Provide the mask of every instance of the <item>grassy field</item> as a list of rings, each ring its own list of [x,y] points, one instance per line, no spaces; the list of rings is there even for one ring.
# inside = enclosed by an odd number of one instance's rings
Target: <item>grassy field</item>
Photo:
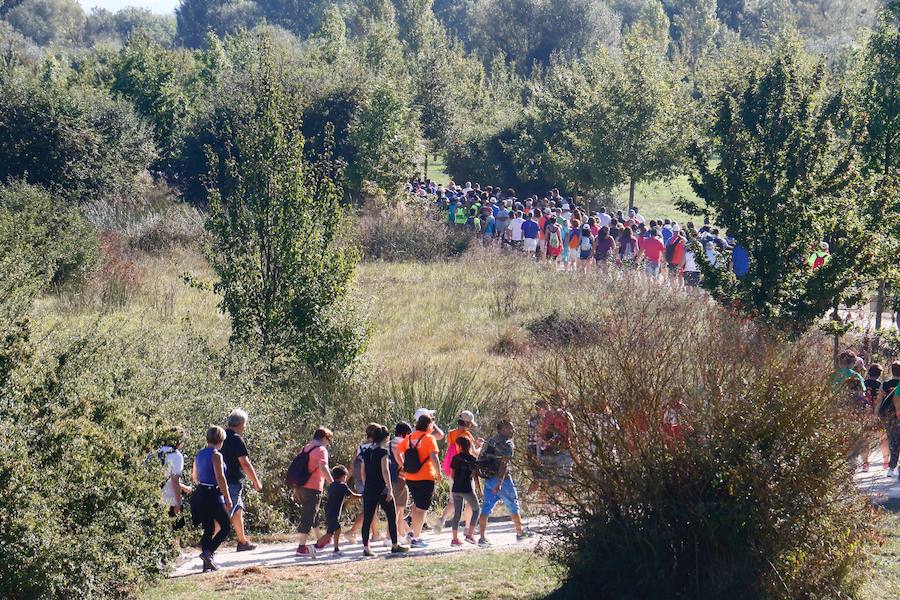
[[[331,600],[364,598],[368,600],[396,600],[402,597],[422,599],[518,599],[541,598],[556,588],[557,580],[551,567],[543,558],[525,551],[476,551],[435,557],[408,557],[397,559],[362,561],[336,567],[322,566],[273,569],[252,569],[165,581],[144,595],[142,600],[297,600],[314,597],[320,600]]]
[[[882,538],[882,544],[875,552],[873,556],[873,569],[859,596],[861,600],[894,600],[900,597],[900,513],[895,512],[886,514],[881,525],[880,534]]]

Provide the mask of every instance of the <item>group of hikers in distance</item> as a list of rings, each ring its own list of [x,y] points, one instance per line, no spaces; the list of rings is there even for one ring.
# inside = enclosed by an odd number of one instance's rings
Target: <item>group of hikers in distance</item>
[[[379,540],[375,515],[380,507],[386,519],[391,553],[406,553],[412,548],[428,548],[422,532],[431,529],[425,519],[434,502],[436,489],[445,476],[449,481],[449,502],[437,522],[437,530],[450,519],[453,548],[467,543],[481,547],[491,546],[486,534],[488,519],[502,500],[515,527],[517,542],[532,536],[521,520],[518,490],[513,475],[515,426],[504,418],[495,423],[493,434],[486,439],[474,435],[478,428],[474,413],[462,410],[453,429],[446,433],[436,424],[434,411],[422,407],[414,414],[413,425],[399,421],[390,432],[386,426],[372,422],[365,429],[365,440],[357,446],[349,467],[339,464],[331,467],[329,449],[335,435],[330,429],[320,426],[292,461],[285,476],[285,485],[300,508],[298,557],[314,557],[331,544],[333,556],[341,556],[342,512],[345,501],[361,502],[361,511],[343,541],[348,544],[360,532],[364,557],[376,556],[370,542]],[[263,485],[250,459],[243,436],[248,420],[247,412],[236,408],[226,419],[226,428],[211,426],[206,433],[207,445],[195,455],[192,470],[193,489],[181,482],[185,459],[180,449],[183,432],[174,429],[172,439],[157,452],[167,471],[162,497],[178,527],[185,525],[181,513],[185,494],[190,494],[191,521],[203,530],[200,545],[204,572],[218,570],[214,554],[233,530],[237,537],[237,552],[256,549],[247,537],[243,525],[243,495],[245,478],[259,492]],[[552,472],[557,483],[571,471],[572,461],[569,449],[570,417],[539,400],[534,417],[529,421],[528,456],[536,477],[530,492],[548,489],[539,482],[554,485],[545,475]],[[324,535],[309,544],[323,494],[326,498],[324,509]],[[442,461],[438,446],[446,443]]]
[[[451,182],[446,186],[427,180],[416,180],[406,185],[407,192],[417,197],[433,197],[435,205],[450,226],[469,230],[487,246],[498,245],[541,260],[556,262],[563,270],[607,269],[611,264],[621,269],[643,265],[644,273],[654,278],[667,271],[672,281],[688,287],[697,287],[701,281],[700,252],[710,266],[721,269],[731,268],[739,279],[749,271],[749,256],[745,248],[723,234],[705,218],[701,228],[688,221],[684,226],[672,219],[645,219],[637,206],[627,211],[618,210],[610,215],[604,206],[592,213],[561,195],[557,188],[544,197],[532,196],[520,201],[513,190],[467,183],[463,187]],[[811,249],[807,261],[812,270],[830,261],[829,245],[823,241]]]

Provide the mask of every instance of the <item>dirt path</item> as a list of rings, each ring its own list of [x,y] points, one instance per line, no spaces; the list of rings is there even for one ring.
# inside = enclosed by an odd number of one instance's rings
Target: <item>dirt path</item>
[[[238,553],[234,551],[234,546],[222,547],[216,554],[216,562],[222,571],[258,567],[271,568],[308,565],[336,565],[355,561],[388,560],[402,559],[407,556],[430,556],[463,552],[478,552],[483,550],[466,542],[462,547],[450,547],[451,533],[449,528],[438,534],[423,535],[423,539],[429,544],[428,548],[413,549],[407,554],[391,555],[389,542],[372,543],[371,548],[379,555],[374,558],[362,557],[362,548],[357,537],[354,544],[342,544],[343,555],[335,556],[331,547],[319,551],[316,558],[303,558],[295,556],[296,542],[258,544],[256,550]],[[541,535],[517,542],[514,526],[509,522],[489,523],[487,534],[492,549],[533,549]],[[202,564],[197,550],[180,558],[170,577],[183,577],[202,573]]]
[[[869,460],[870,468],[868,472],[857,471],[855,478],[857,485],[862,492],[871,495],[873,504],[879,505],[893,511],[900,511],[900,481],[896,475],[892,478],[886,477],[886,472],[882,465],[882,458],[880,450],[871,451]]]

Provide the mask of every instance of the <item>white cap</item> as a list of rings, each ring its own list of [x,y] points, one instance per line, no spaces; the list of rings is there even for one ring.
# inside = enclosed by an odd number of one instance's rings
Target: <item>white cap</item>
[[[678,232],[681,230],[679,225],[676,224],[672,226],[672,231],[674,232]]]
[[[570,205],[567,203],[563,203],[562,208],[564,210],[568,210],[570,209]]]
[[[476,428],[478,426],[474,415],[471,411],[465,410],[460,413],[458,417],[459,420],[464,421],[469,423]]]
[[[826,242],[822,241],[821,243],[820,241],[820,248],[824,251],[828,251],[829,249],[829,244]]]
[[[421,416],[426,415],[434,417],[435,410],[424,408],[418,408],[415,412],[413,422],[413,426],[415,423]]]

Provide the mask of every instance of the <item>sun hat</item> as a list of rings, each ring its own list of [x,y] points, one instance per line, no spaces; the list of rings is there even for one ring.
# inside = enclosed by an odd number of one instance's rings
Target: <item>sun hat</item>
[[[416,422],[421,416],[426,415],[433,417],[435,412],[433,409],[422,408],[418,408],[415,412],[413,422]]]
[[[458,420],[470,423],[472,426],[477,427],[478,425],[472,412],[467,410],[463,410],[458,416]]]

